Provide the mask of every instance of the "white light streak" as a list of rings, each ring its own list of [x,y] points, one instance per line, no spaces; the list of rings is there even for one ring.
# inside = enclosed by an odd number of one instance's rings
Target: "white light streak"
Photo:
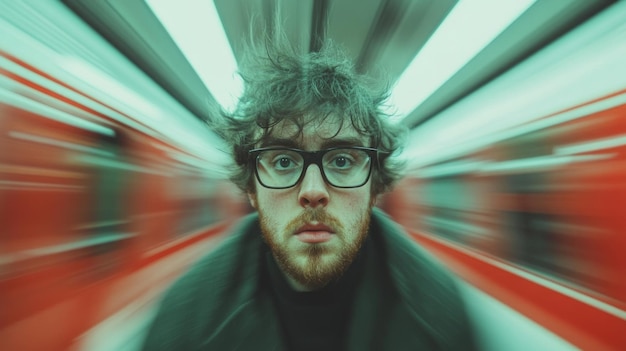
[[[478,53],[482,50],[527,9],[536,1],[533,0],[503,1],[499,0],[464,0],[458,2],[436,31],[405,70],[394,86],[389,102],[389,108],[396,111],[393,120],[397,121],[406,116],[424,101]]]
[[[622,74],[626,47],[622,45],[626,27],[623,19],[626,14],[626,2],[620,2],[588,21],[467,97],[443,111],[437,116],[411,132],[403,157],[411,161],[413,167],[430,164],[471,152],[490,144],[546,128],[622,105],[626,103],[626,94],[613,95],[626,87],[626,75]]]
[[[237,69],[237,64],[213,1],[203,0],[183,0],[179,1],[163,0],[148,0],[147,3],[164,26],[208,89],[222,107],[228,111],[233,110],[243,89],[243,85],[236,73]]]
[[[620,135],[614,137],[606,138],[563,146],[555,149],[555,153],[561,155],[565,155],[572,154],[590,152],[610,148],[622,146],[626,146],[626,135]]]
[[[112,97],[116,102],[125,104],[130,109],[136,110],[146,117],[157,120],[163,120],[164,118],[160,109],[120,82],[106,73],[81,58],[69,56],[62,58],[59,62],[60,66],[68,73],[72,75],[95,88],[99,89],[102,94],[106,94]]]

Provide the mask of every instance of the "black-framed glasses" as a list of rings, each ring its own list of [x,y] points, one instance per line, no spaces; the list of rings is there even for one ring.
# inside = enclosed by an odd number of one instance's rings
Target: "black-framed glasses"
[[[369,179],[372,169],[372,165],[377,163],[378,150],[374,148],[362,147],[338,147],[315,151],[306,151],[292,148],[276,147],[254,149],[249,151],[250,162],[254,165],[255,172],[257,179],[262,186],[273,189],[286,189],[294,186],[301,181],[309,165],[316,164],[320,168],[322,176],[325,182],[337,188],[355,188],[363,186]]]

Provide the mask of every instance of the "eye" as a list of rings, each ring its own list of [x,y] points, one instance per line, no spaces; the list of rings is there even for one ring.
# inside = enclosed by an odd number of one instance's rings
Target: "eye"
[[[355,157],[349,152],[342,150],[338,151],[327,154],[325,164],[325,168],[332,171],[342,171],[349,170],[355,167],[356,161]]]
[[[274,160],[273,164],[275,169],[287,169],[295,167],[296,165],[295,161],[289,157],[285,156],[282,156]]]
[[[301,162],[301,157],[297,153],[281,150],[279,151],[271,151],[266,154],[268,162],[267,163],[273,170],[278,171],[288,171],[295,170],[299,169]]]
[[[345,168],[349,167],[353,164],[352,160],[348,158],[345,156],[336,156],[332,161],[332,165],[337,168]]]

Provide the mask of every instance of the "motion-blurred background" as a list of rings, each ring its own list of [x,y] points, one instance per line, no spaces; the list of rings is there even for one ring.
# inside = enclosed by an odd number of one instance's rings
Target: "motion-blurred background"
[[[226,178],[227,148],[205,122],[218,118],[217,108],[233,109],[242,88],[236,73],[246,40],[279,23],[303,52],[316,50],[328,37],[347,50],[358,71],[393,86],[387,109],[393,122],[410,127],[409,142],[399,156],[407,160],[407,174],[394,191],[383,198],[379,206],[399,222],[416,241],[431,251],[460,278],[484,350],[620,350],[626,348],[626,69],[626,2],[605,0],[183,0],[22,1],[0,0],[0,350],[136,350],[162,291],[192,262],[215,246],[238,218],[250,211],[245,199]]]

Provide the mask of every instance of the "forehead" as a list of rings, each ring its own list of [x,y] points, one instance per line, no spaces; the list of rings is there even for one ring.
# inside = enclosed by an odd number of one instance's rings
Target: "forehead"
[[[312,119],[303,124],[301,129],[295,122],[288,120],[283,121],[277,124],[271,131],[268,138],[262,142],[264,146],[283,146],[294,147],[309,150],[317,150],[335,146],[369,146],[369,138],[356,130],[350,121],[343,121],[343,123],[337,118],[330,117],[322,119]]]

